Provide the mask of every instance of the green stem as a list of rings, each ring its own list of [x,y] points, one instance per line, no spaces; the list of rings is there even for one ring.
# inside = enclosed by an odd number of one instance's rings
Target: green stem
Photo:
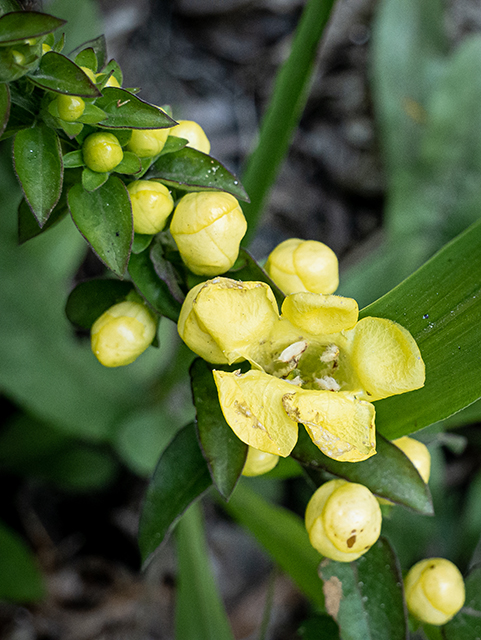
[[[319,42],[331,12],[335,0],[309,0],[305,7],[295,34],[290,55],[277,74],[272,98],[262,121],[257,147],[248,159],[242,177],[242,182],[251,200],[250,204],[243,203],[242,207],[248,221],[248,230],[243,242],[245,246],[251,240],[270,190],[276,178],[288,150],[291,139],[299,121],[308,96],[308,91],[315,64]]]

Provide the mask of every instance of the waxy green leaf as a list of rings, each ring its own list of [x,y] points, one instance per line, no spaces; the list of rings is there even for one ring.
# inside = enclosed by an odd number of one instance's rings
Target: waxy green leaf
[[[161,151],[160,156],[170,153],[178,151],[183,148],[187,146],[189,140],[171,135],[169,135]]]
[[[34,84],[44,89],[64,94],[74,95],[89,98],[95,98],[101,95],[99,91],[79,66],[62,54],[52,51],[43,55],[39,66],[36,72],[30,75],[29,78]]]
[[[193,423],[183,428],[174,438],[162,454],[146,492],[140,518],[138,540],[142,558],[144,565],[149,561],[153,553],[170,532],[184,511],[206,491],[213,484],[204,458],[200,450]]]
[[[82,149],[78,149],[67,153],[63,156],[63,164],[65,169],[83,167],[85,164],[83,158]]]
[[[71,215],[77,227],[99,258],[116,274],[121,277],[124,275],[129,259],[133,235],[133,227],[131,206],[126,187],[120,179],[111,175],[107,182],[94,191],[88,192],[79,184],[73,185],[68,194],[68,204]]]
[[[104,87],[101,98],[96,101],[96,105],[107,113],[107,119],[98,125],[110,128],[145,129],[154,129],[172,127],[177,123],[164,112],[155,106],[144,101],[128,91],[120,88],[110,87]]]
[[[148,178],[159,180],[168,186],[186,191],[218,190],[228,192],[240,200],[248,202],[249,198],[238,178],[225,168],[221,163],[210,156],[190,147],[184,147],[178,151],[161,155],[151,168]]]
[[[129,265],[129,273],[136,287],[140,293],[156,312],[167,317],[177,323],[182,303],[174,296],[168,282],[168,271],[172,271],[172,265],[164,260],[165,264],[165,279],[162,279],[158,274],[151,259],[149,250],[140,253],[131,255]],[[171,273],[170,278],[175,277]]]
[[[26,200],[22,199],[18,208],[18,239],[20,245],[28,240],[41,234],[49,229],[65,217],[68,213],[68,208],[66,204],[66,197],[61,199],[50,215],[43,227],[40,227]]]
[[[41,228],[48,219],[50,214],[60,198],[63,180],[63,170],[60,141],[56,132],[43,124],[31,128],[21,130],[16,134],[14,144],[14,166],[27,201]]]
[[[78,66],[85,67],[89,68],[94,73],[97,71],[98,63],[97,57],[95,53],[93,48],[89,47],[84,49],[75,56],[75,62]]]
[[[78,118],[78,122],[86,124],[95,124],[106,118],[106,115],[104,111],[100,109],[95,105],[88,103],[86,103],[84,111],[82,115]]]
[[[443,627],[443,632],[445,640],[471,640],[481,637],[481,566],[477,565],[470,570],[465,580],[466,598],[464,606],[456,616]]]
[[[5,14],[0,19],[0,45],[13,44],[18,42],[22,43],[26,39],[38,37],[46,34],[52,32],[65,23],[66,21],[47,14],[31,11],[18,11]]]
[[[69,53],[69,57],[71,58],[75,57],[76,61],[79,66],[86,66],[96,71],[104,66],[106,61],[107,51],[105,36],[103,35],[85,42]],[[85,55],[89,57],[87,58],[80,57],[79,60],[89,61],[93,62],[90,51],[93,51],[96,57],[95,66],[90,67],[89,64],[84,64],[84,62],[77,62],[77,57],[82,55],[81,54],[85,51],[89,52]]]
[[[101,73],[106,74],[106,77],[112,76],[115,77],[121,87],[123,80],[123,76],[122,71],[120,67],[117,62],[112,58],[103,68],[99,63],[99,68],[101,69]]]
[[[392,439],[411,433],[431,424],[446,418],[472,403],[481,397],[481,361],[479,357],[479,345],[481,341],[481,285],[479,275],[481,271],[481,220],[443,248],[416,272],[387,294],[361,311],[360,316],[377,316],[395,320],[411,332],[419,347],[426,366],[426,383],[422,389],[375,402],[376,410],[376,427],[385,437]]]
[[[10,93],[8,84],[0,84],[0,137],[2,136],[7,126],[9,118],[10,112]]]
[[[394,552],[387,540],[380,538],[367,553],[354,562],[349,563],[335,562],[327,558],[320,563],[319,572],[322,579],[327,611],[336,621],[340,628],[340,634],[343,640],[357,640],[364,638],[371,640],[408,640],[407,618],[403,597],[402,576],[399,564]]]
[[[136,174],[140,172],[142,167],[140,159],[137,155],[132,152],[124,151],[123,158],[121,162],[115,167],[115,172],[123,174]]]
[[[222,496],[228,500],[238,481],[245,463],[248,447],[234,433],[225,420],[218,401],[217,392],[211,368],[204,360],[197,358],[191,366],[190,373],[193,399],[196,410],[196,424],[199,440],[214,483]]]
[[[426,515],[433,515],[433,509],[431,497],[428,486],[424,483],[414,466],[400,449],[382,437],[378,435],[376,444],[377,454],[363,461],[355,463],[336,461],[324,455],[313,443],[304,428],[300,428],[298,442],[290,455],[303,465],[311,478],[320,486],[326,477],[318,475],[318,470],[323,470],[349,481],[365,485],[375,494]]]
[[[74,288],[68,297],[65,310],[68,318],[71,322],[81,328],[89,330],[94,322],[108,309],[112,306],[125,300],[128,295],[134,288],[131,282],[114,279],[93,279],[81,283]]]
[[[82,172],[82,186],[86,191],[91,192],[96,190],[100,187],[105,184],[109,177],[109,173],[105,172],[97,172],[93,171],[86,166]]]

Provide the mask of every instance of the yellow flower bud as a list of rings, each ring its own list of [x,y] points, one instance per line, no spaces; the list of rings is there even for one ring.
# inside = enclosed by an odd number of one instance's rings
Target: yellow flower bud
[[[58,113],[60,118],[67,122],[74,122],[80,118],[84,112],[85,108],[85,103],[83,99],[77,96],[63,95],[58,95],[57,102]]]
[[[337,289],[339,282],[338,260],[333,251],[326,245],[320,242],[311,240],[306,241],[295,238],[291,238],[278,245],[270,254],[265,265],[265,269],[269,275],[285,294],[300,292],[308,292],[328,294],[332,293]]]
[[[186,120],[178,120],[179,124],[173,127],[170,131],[170,135],[186,139],[188,142],[187,146],[198,150],[208,155],[211,147],[210,142],[201,126],[197,122]]]
[[[317,489],[308,504],[305,516],[305,522],[311,544],[324,556],[340,562],[350,562],[360,557],[376,542],[380,534],[382,519],[380,507],[372,493],[365,486],[339,479],[327,482]]]
[[[123,366],[131,363],[145,351],[155,337],[156,329],[156,320],[146,306],[137,302],[125,301],[115,305],[110,308],[96,320],[91,329],[91,349],[101,364],[107,367],[114,367]]]
[[[117,138],[113,134],[107,133],[97,132],[90,135],[84,140],[83,147],[83,158],[85,163],[92,171],[101,172],[108,172],[115,168],[123,159],[123,150]]]
[[[465,590],[463,578],[460,572],[453,563],[443,558],[431,558],[420,561],[411,568],[405,579],[405,594],[407,606],[410,613],[422,622],[438,626],[443,625],[451,619],[464,605],[465,597]]]
[[[410,460],[417,470],[425,483],[428,483],[430,475],[431,461],[431,456],[429,451],[425,444],[411,437],[404,436],[393,441],[396,446],[401,449]]]
[[[242,473],[243,476],[251,477],[265,474],[273,469],[279,463],[279,456],[258,450],[253,447],[249,447],[245,464]]]
[[[198,275],[214,276],[225,272],[232,267],[238,256],[240,242],[246,232],[247,224],[239,204],[235,197],[225,192],[207,191],[190,193],[182,198],[175,209],[170,230],[184,262],[191,271]]]
[[[418,347],[414,339],[408,330],[391,320],[373,317],[365,317],[358,322],[350,334],[352,339],[351,354],[352,365],[355,369],[363,388],[368,393],[364,399],[373,401],[420,388],[424,385],[425,375],[425,367]]]
[[[174,201],[168,189],[161,183],[151,180],[136,180],[127,186],[132,206],[134,231],[141,234],[155,234],[161,231],[164,227],[167,219],[174,207]]]
[[[93,71],[89,68],[85,66],[81,66],[82,71],[87,75],[93,84],[96,84],[97,80],[96,76]]]
[[[127,146],[128,150],[134,152],[139,158],[152,157],[158,155],[162,150],[169,134],[170,128],[162,128],[160,129],[133,129],[131,138]]]
[[[260,335],[267,334],[278,319],[278,306],[269,286],[261,282],[241,282],[225,278],[219,277],[199,284],[189,291],[183,304],[178,321],[178,331],[180,336],[190,349],[209,362],[216,364],[232,363],[246,358],[250,353],[253,345],[257,346],[256,338]]]

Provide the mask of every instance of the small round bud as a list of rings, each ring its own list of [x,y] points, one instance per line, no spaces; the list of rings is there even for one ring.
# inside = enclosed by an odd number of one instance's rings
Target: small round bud
[[[63,95],[64,94],[58,96],[57,101],[58,114],[61,119],[67,122],[74,122],[80,118],[84,112],[85,108],[85,103],[83,99],[77,96]]]
[[[115,305],[110,308],[96,320],[91,329],[91,349],[101,364],[107,367],[114,367],[123,366],[131,363],[145,351],[155,337],[156,329],[156,321],[146,306],[137,302],[125,301]]]
[[[331,249],[321,242],[310,240],[306,241],[295,238],[291,238],[278,245],[270,254],[265,265],[265,269],[274,282],[278,285],[285,294],[304,292],[331,294],[337,289],[339,283],[338,262],[337,257]]]
[[[96,84],[97,80],[96,76],[93,71],[89,68],[85,66],[81,66],[82,71],[87,75],[93,84]]]
[[[313,495],[307,506],[305,517],[305,521],[311,544],[324,556],[340,562],[350,562],[360,557],[376,542],[380,534],[382,519],[380,507],[375,497],[365,486],[343,480],[332,480],[322,485]]]
[[[132,206],[134,230],[136,233],[147,234],[156,234],[164,228],[167,219],[174,207],[174,201],[168,189],[161,183],[151,180],[138,180],[129,184],[127,188],[129,193]]]
[[[420,561],[411,568],[404,581],[406,602],[408,609],[412,615],[421,621],[429,624],[438,626],[443,625],[451,619],[464,605],[465,597],[465,588],[463,578],[460,572],[453,563],[443,558],[433,558]]]
[[[173,127],[170,131],[170,135],[186,139],[188,142],[187,146],[193,148],[206,154],[209,154],[211,146],[210,142],[201,126],[197,122],[186,120],[178,120],[179,124]]]
[[[123,159],[123,153],[122,148],[117,138],[113,134],[107,133],[97,132],[88,136],[83,143],[83,158],[85,163],[92,171],[101,172],[108,172],[114,169]]]
[[[417,470],[425,483],[428,483],[430,475],[431,461],[431,456],[429,451],[425,444],[411,437],[404,436],[393,441],[396,446],[401,449],[410,460]]]
[[[184,262],[191,271],[198,275],[214,276],[225,272],[232,267],[238,257],[240,242],[247,230],[247,224],[241,208],[235,197],[225,192],[208,191],[189,193],[180,200],[174,212],[170,230]]]
[[[251,477],[264,474],[270,471],[278,464],[279,456],[274,454],[262,451],[251,446],[249,446],[246,461],[242,473],[243,476]]]
[[[127,146],[127,150],[131,151],[141,158],[148,157],[152,157],[158,155],[162,150],[169,134],[170,128],[162,128],[160,129],[133,129],[131,138]]]

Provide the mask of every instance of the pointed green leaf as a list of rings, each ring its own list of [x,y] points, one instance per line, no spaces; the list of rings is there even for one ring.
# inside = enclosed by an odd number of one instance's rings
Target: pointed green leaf
[[[45,596],[45,589],[40,571],[35,558],[30,550],[20,536],[0,522],[0,600],[27,602],[38,600]]]
[[[234,640],[227,615],[214,578],[210,561],[203,523],[201,510],[199,504],[193,504],[180,520],[176,533],[178,565],[178,580],[176,596],[176,637],[185,640]]]
[[[18,209],[18,240],[20,245],[28,240],[48,230],[61,220],[68,214],[68,210],[65,199],[61,206],[61,202],[55,207],[44,226],[40,227],[28,204],[23,198]]]
[[[234,433],[226,422],[219,404],[216,388],[211,368],[204,360],[197,358],[190,367],[190,374],[194,404],[196,408],[196,426],[200,443],[215,485],[223,497],[228,500],[238,481],[245,463],[248,448]]]
[[[93,279],[81,283],[74,288],[68,297],[65,310],[68,318],[72,323],[84,329],[89,330],[94,322],[108,309],[112,306],[125,300],[128,295],[133,289],[132,283],[115,279]]]
[[[205,461],[198,444],[193,422],[183,428],[174,438],[162,454],[146,492],[140,518],[139,529],[139,545],[144,566],[150,559],[152,554],[165,539],[186,509],[204,493],[211,485],[211,478]]]
[[[102,73],[106,74],[107,78],[111,73],[122,87],[123,77],[122,71],[118,63],[113,59],[112,59],[102,68],[99,62],[99,67]]]
[[[89,192],[95,191],[100,187],[105,184],[109,177],[109,173],[105,172],[97,172],[93,171],[87,167],[85,167],[82,172],[82,185],[85,190]]]
[[[30,75],[29,78],[34,84],[44,89],[60,93],[73,95],[90,98],[95,98],[101,95],[99,91],[84,72],[78,66],[64,55],[53,51],[43,54],[39,67],[36,72]]]
[[[21,130],[16,134],[14,144],[14,163],[16,172],[29,205],[38,221],[40,226],[44,225],[60,197],[63,179],[63,170],[60,143],[57,133],[42,123],[32,128]]]
[[[10,112],[10,93],[8,84],[1,84],[0,87],[0,137],[2,136],[7,126],[9,118]]]
[[[70,139],[74,138],[80,134],[84,126],[83,124],[78,122],[72,123],[67,122],[59,119],[59,123],[61,127]]]
[[[171,135],[169,135],[162,149],[160,154],[161,156],[170,153],[178,151],[183,148],[187,146],[189,140]]]
[[[86,124],[95,124],[105,119],[106,115],[105,112],[94,105],[89,103],[86,103],[84,111],[82,115],[78,118],[78,122]]]
[[[136,287],[141,294],[156,312],[169,318],[177,323],[182,303],[173,296],[168,284],[165,280],[161,279],[156,272],[148,251],[131,255],[129,265],[129,273]]]
[[[102,68],[105,63],[107,49],[105,37],[106,36],[102,35],[98,37],[88,41],[82,44],[72,51],[70,52],[69,57],[72,58],[78,55],[85,50],[93,50],[96,56],[96,60],[95,67],[89,67],[95,71]],[[83,66],[90,66],[82,63],[77,63]]]
[[[142,100],[128,91],[120,88],[110,87],[105,87],[101,98],[96,101],[96,105],[107,113],[108,117],[102,125],[111,128],[126,128],[155,129],[175,126],[176,122],[165,113],[157,107]]]
[[[393,290],[361,311],[360,316],[377,316],[395,320],[410,331],[417,342],[426,365],[426,383],[422,389],[376,402],[376,427],[383,435],[391,439],[405,435],[448,417],[481,397],[481,361],[479,357],[479,345],[481,341],[481,250],[481,220],[447,245],[417,271]]]
[[[407,617],[404,602],[401,571],[396,555],[386,539],[380,538],[374,546],[364,555],[354,562],[348,563],[335,562],[329,559],[323,560],[319,568],[320,575],[323,581],[323,588],[326,599],[326,609],[337,622],[340,628],[340,634],[343,640],[357,640],[364,638],[371,640],[408,640]]]
[[[78,53],[75,57],[75,63],[80,66],[86,67],[90,69],[95,73],[97,70],[98,60],[97,62],[97,57],[92,47],[84,49]]]
[[[47,14],[31,11],[19,11],[5,14],[0,19],[0,45],[13,44],[17,42],[23,42],[25,39],[38,37],[46,34],[52,32],[65,23],[66,21]]]
[[[85,164],[83,158],[82,149],[78,149],[67,153],[63,156],[63,163],[65,169],[83,167]]]
[[[147,249],[151,243],[154,236],[147,234],[142,234],[134,233],[134,238],[132,246],[132,253],[140,253]]]
[[[135,174],[140,172],[142,167],[140,159],[134,152],[124,151],[122,160],[115,168],[115,172],[123,174]]]
[[[104,263],[116,274],[122,278],[124,274],[128,263],[133,235],[133,227],[130,200],[125,186],[121,180],[114,176],[110,176],[109,180],[96,190],[91,192],[84,190],[80,184],[73,185],[68,194],[68,206],[74,222],[93,250]]]
[[[366,460],[355,463],[336,461],[324,455],[313,443],[305,430],[301,427],[297,444],[290,455],[300,462],[318,486],[325,480],[316,472],[321,469],[341,478],[364,485],[377,495],[426,515],[433,515],[433,510],[431,496],[428,488],[413,465],[400,449],[382,437],[378,435],[376,444],[377,454]]]
[[[236,488],[229,502],[222,504],[223,509],[244,527],[248,529],[274,560],[292,579],[303,593],[320,609],[324,610],[324,598],[322,590],[322,584],[317,572],[317,568],[321,559],[320,554],[311,546],[303,520],[298,516],[284,508],[268,503],[261,497],[248,488],[248,481],[244,480]]]
[[[477,565],[470,570],[465,580],[466,598],[464,606],[456,616],[443,627],[443,632],[445,640],[472,640],[481,637],[481,566]]]
[[[161,155],[151,168],[149,178],[159,180],[168,186],[186,191],[194,191],[211,190],[226,191],[242,201],[248,201],[248,197],[239,179],[224,167],[221,163],[210,156],[190,147],[185,147],[176,152]]]

